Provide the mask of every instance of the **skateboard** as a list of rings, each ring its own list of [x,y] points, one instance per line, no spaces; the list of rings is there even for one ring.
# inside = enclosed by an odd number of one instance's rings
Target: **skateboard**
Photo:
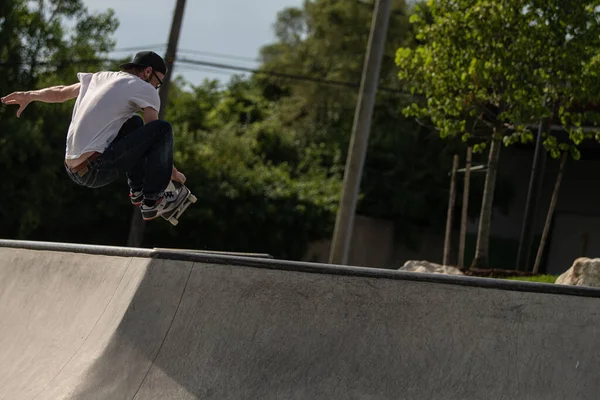
[[[171,181],[166,189],[166,190],[171,191],[178,191],[179,193],[176,208],[169,212],[161,215],[161,217],[168,221],[175,226],[178,224],[180,218],[188,207],[192,204],[196,203],[197,199],[186,186],[180,183],[175,181]]]

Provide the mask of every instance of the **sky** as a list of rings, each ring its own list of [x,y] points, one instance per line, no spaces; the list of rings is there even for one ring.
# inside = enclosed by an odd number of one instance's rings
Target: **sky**
[[[259,66],[255,60],[258,56],[260,47],[274,41],[273,25],[279,12],[287,7],[301,7],[304,0],[187,0],[179,42],[179,56],[188,58],[252,68]],[[90,11],[104,11],[112,7],[120,25],[114,36],[117,50],[131,48],[137,49],[110,53],[111,57],[130,57],[139,49],[153,50],[164,57],[176,0],[82,0]],[[183,76],[186,81],[198,85],[205,79],[218,79],[226,83],[233,72],[204,67],[175,65],[174,74]]]

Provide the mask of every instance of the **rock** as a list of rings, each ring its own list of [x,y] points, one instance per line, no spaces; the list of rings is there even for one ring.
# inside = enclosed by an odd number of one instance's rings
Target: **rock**
[[[432,273],[454,275],[464,275],[459,269],[451,266],[446,266],[422,260],[420,261],[413,260],[409,260],[398,270],[404,271],[426,273]]]
[[[600,287],[600,258],[588,258],[582,257],[575,260],[571,268],[558,277],[555,283],[565,285]]]

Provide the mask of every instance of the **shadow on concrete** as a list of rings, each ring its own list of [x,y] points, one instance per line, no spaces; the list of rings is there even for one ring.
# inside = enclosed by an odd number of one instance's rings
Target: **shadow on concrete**
[[[598,299],[352,276],[313,274],[291,271],[167,261],[152,261],[151,266],[105,353],[88,373],[85,389],[76,398],[203,399],[330,399],[334,398],[369,399],[409,398],[413,399],[524,398],[596,398],[600,385],[596,377],[600,356],[596,351],[598,344]]]

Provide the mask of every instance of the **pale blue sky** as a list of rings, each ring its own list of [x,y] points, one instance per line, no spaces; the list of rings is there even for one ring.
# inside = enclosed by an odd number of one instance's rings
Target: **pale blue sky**
[[[287,7],[293,6],[300,7],[304,0],[187,0],[179,44],[180,49],[224,54],[253,59],[257,58],[260,47],[274,41],[273,26],[277,13]],[[167,42],[176,0],[82,0],[90,11],[113,9],[120,24],[115,36],[117,48],[140,47],[150,45],[163,44]],[[185,79],[195,84],[201,83],[204,78],[228,80],[231,74],[207,69],[200,71],[188,66],[175,66],[175,75],[183,75]],[[191,58],[255,68],[258,64],[249,60],[230,59],[201,54],[185,53],[180,55]],[[164,56],[166,47],[148,47]],[[136,52],[129,51],[110,54],[121,57]]]

